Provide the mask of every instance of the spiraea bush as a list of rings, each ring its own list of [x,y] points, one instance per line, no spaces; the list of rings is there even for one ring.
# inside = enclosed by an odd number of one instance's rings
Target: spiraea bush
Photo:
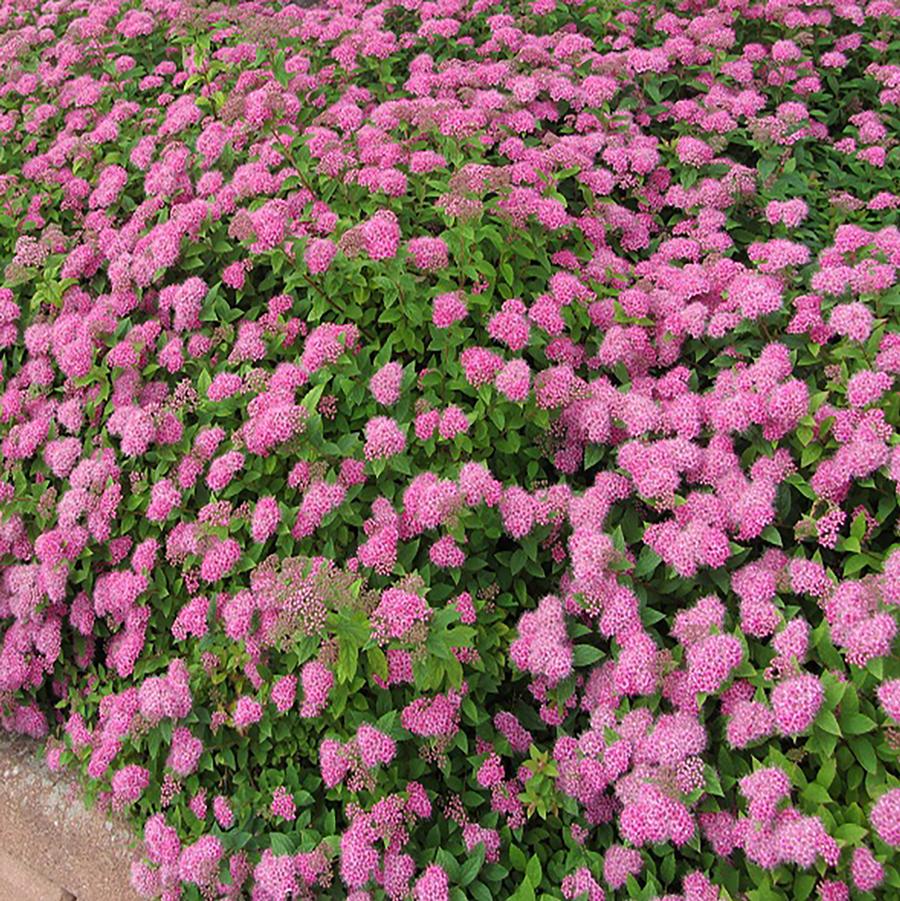
[[[455,899],[842,899],[900,894],[900,665],[894,652],[900,591],[897,490],[900,479],[900,286],[897,4],[888,0],[694,0],[647,2],[335,0],[313,9],[273,2],[4,0],[0,9],[0,451],[0,708],[4,728],[46,740],[48,765],[78,773],[92,802],[132,817],[137,835],[133,885],[147,899]]]

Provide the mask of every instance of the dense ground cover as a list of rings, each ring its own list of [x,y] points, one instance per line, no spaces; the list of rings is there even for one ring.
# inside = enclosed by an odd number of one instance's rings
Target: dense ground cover
[[[893,653],[900,589],[896,488],[900,479],[900,373],[897,107],[900,91],[895,3],[783,2],[334,2],[314,11],[275,3],[5,1],[0,8],[0,426],[3,466],[0,488],[0,704],[3,727],[47,739],[49,765],[79,770],[92,799],[130,813],[143,837],[132,880],[145,897],[473,899],[532,898],[839,899],[900,891],[895,851],[900,842],[900,665]]]

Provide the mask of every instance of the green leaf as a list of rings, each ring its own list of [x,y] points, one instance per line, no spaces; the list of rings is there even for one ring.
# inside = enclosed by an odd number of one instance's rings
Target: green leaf
[[[603,651],[591,645],[584,644],[574,645],[573,658],[575,666],[587,666],[601,659],[604,655]]]
[[[526,869],[526,878],[528,882],[533,888],[539,888],[542,878],[542,868],[540,860],[535,853],[529,860]]]
[[[519,886],[512,896],[510,896],[510,901],[535,901],[535,893],[533,888],[526,878]]]
[[[521,849],[516,845],[510,845],[509,850],[509,857],[512,868],[524,873],[527,863],[527,859]]]
[[[291,855],[295,853],[295,846],[293,838],[283,833],[274,832],[269,834],[270,846],[274,854],[278,856],[287,855]]]
[[[478,874],[483,864],[485,855],[485,847],[483,843],[479,843],[474,850],[470,852],[466,860],[460,868],[457,882],[460,886],[465,887],[469,885],[475,878]]]
[[[319,401],[325,389],[325,384],[323,383],[314,387],[308,391],[301,402],[301,405],[306,408],[310,414],[314,414],[316,410]]]
[[[833,713],[829,710],[825,709],[820,712],[815,721],[815,724],[832,735],[840,737],[842,733],[837,720]]]
[[[358,660],[359,649],[352,639],[342,639],[339,644],[338,660],[336,669],[336,673],[340,682],[350,683],[356,675]]]
[[[458,882],[459,878],[460,868],[459,864],[455,857],[443,847],[437,851],[435,859],[438,864],[445,870],[449,878],[453,882]]]
[[[715,769],[709,765],[705,765],[705,789],[708,794],[718,796],[724,796],[724,792],[722,788],[719,776]]]
[[[671,883],[675,877],[676,863],[674,852],[665,856],[659,869],[659,873],[666,884]]]
[[[501,881],[509,875],[509,871],[500,864],[492,864],[488,863],[481,871],[481,878],[487,882],[493,883],[497,883]]]
[[[804,799],[815,804],[826,805],[832,800],[828,790],[824,787],[816,782],[811,782],[802,790],[801,794]]]
[[[868,833],[866,827],[850,823],[844,823],[836,828],[833,833],[834,838],[849,845],[856,844],[866,837]]]
[[[493,901],[494,896],[491,890],[484,883],[476,881],[467,887],[469,895],[477,901]]]
[[[386,681],[388,677],[388,664],[386,656],[381,648],[373,647],[366,650],[366,656],[370,671],[375,675]]]
[[[644,545],[638,558],[634,571],[634,576],[638,579],[645,579],[651,576],[661,562],[661,558],[649,546]]]
[[[796,901],[804,901],[812,894],[817,882],[817,875],[809,873],[800,872],[795,876],[793,888],[792,897]]]
[[[830,787],[836,775],[837,765],[834,758],[828,758],[822,765],[816,778],[816,782],[827,789]]]
[[[840,725],[844,733],[848,735],[860,735],[872,731],[876,728],[876,723],[869,717],[861,713],[848,713],[842,714],[840,721]]]
[[[874,775],[878,770],[878,760],[874,749],[869,739],[858,737],[854,737],[848,740],[850,747],[855,757],[867,772]]]

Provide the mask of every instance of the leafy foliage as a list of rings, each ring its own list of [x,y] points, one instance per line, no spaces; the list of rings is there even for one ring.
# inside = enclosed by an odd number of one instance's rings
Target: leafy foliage
[[[143,837],[132,881],[144,897],[514,899],[630,897],[843,899],[853,892],[898,892],[900,667],[894,653],[900,572],[896,535],[900,452],[899,231],[895,7],[888,4],[458,2],[332,3],[314,10],[283,3],[16,3],[0,5],[0,254],[5,268],[0,297],[0,630],[1,725],[46,740],[49,765],[78,770],[90,799],[128,812]]]

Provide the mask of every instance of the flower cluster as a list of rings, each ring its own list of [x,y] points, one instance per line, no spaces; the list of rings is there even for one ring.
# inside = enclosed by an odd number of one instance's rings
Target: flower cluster
[[[0,0],[0,727],[46,741],[50,766],[74,770],[100,805],[128,816],[143,836],[131,882],[146,899],[445,901],[462,898],[848,899],[851,892],[899,892],[900,722],[898,488],[900,481],[899,195],[897,7],[886,0],[744,0],[582,4],[577,0],[256,2]]]

